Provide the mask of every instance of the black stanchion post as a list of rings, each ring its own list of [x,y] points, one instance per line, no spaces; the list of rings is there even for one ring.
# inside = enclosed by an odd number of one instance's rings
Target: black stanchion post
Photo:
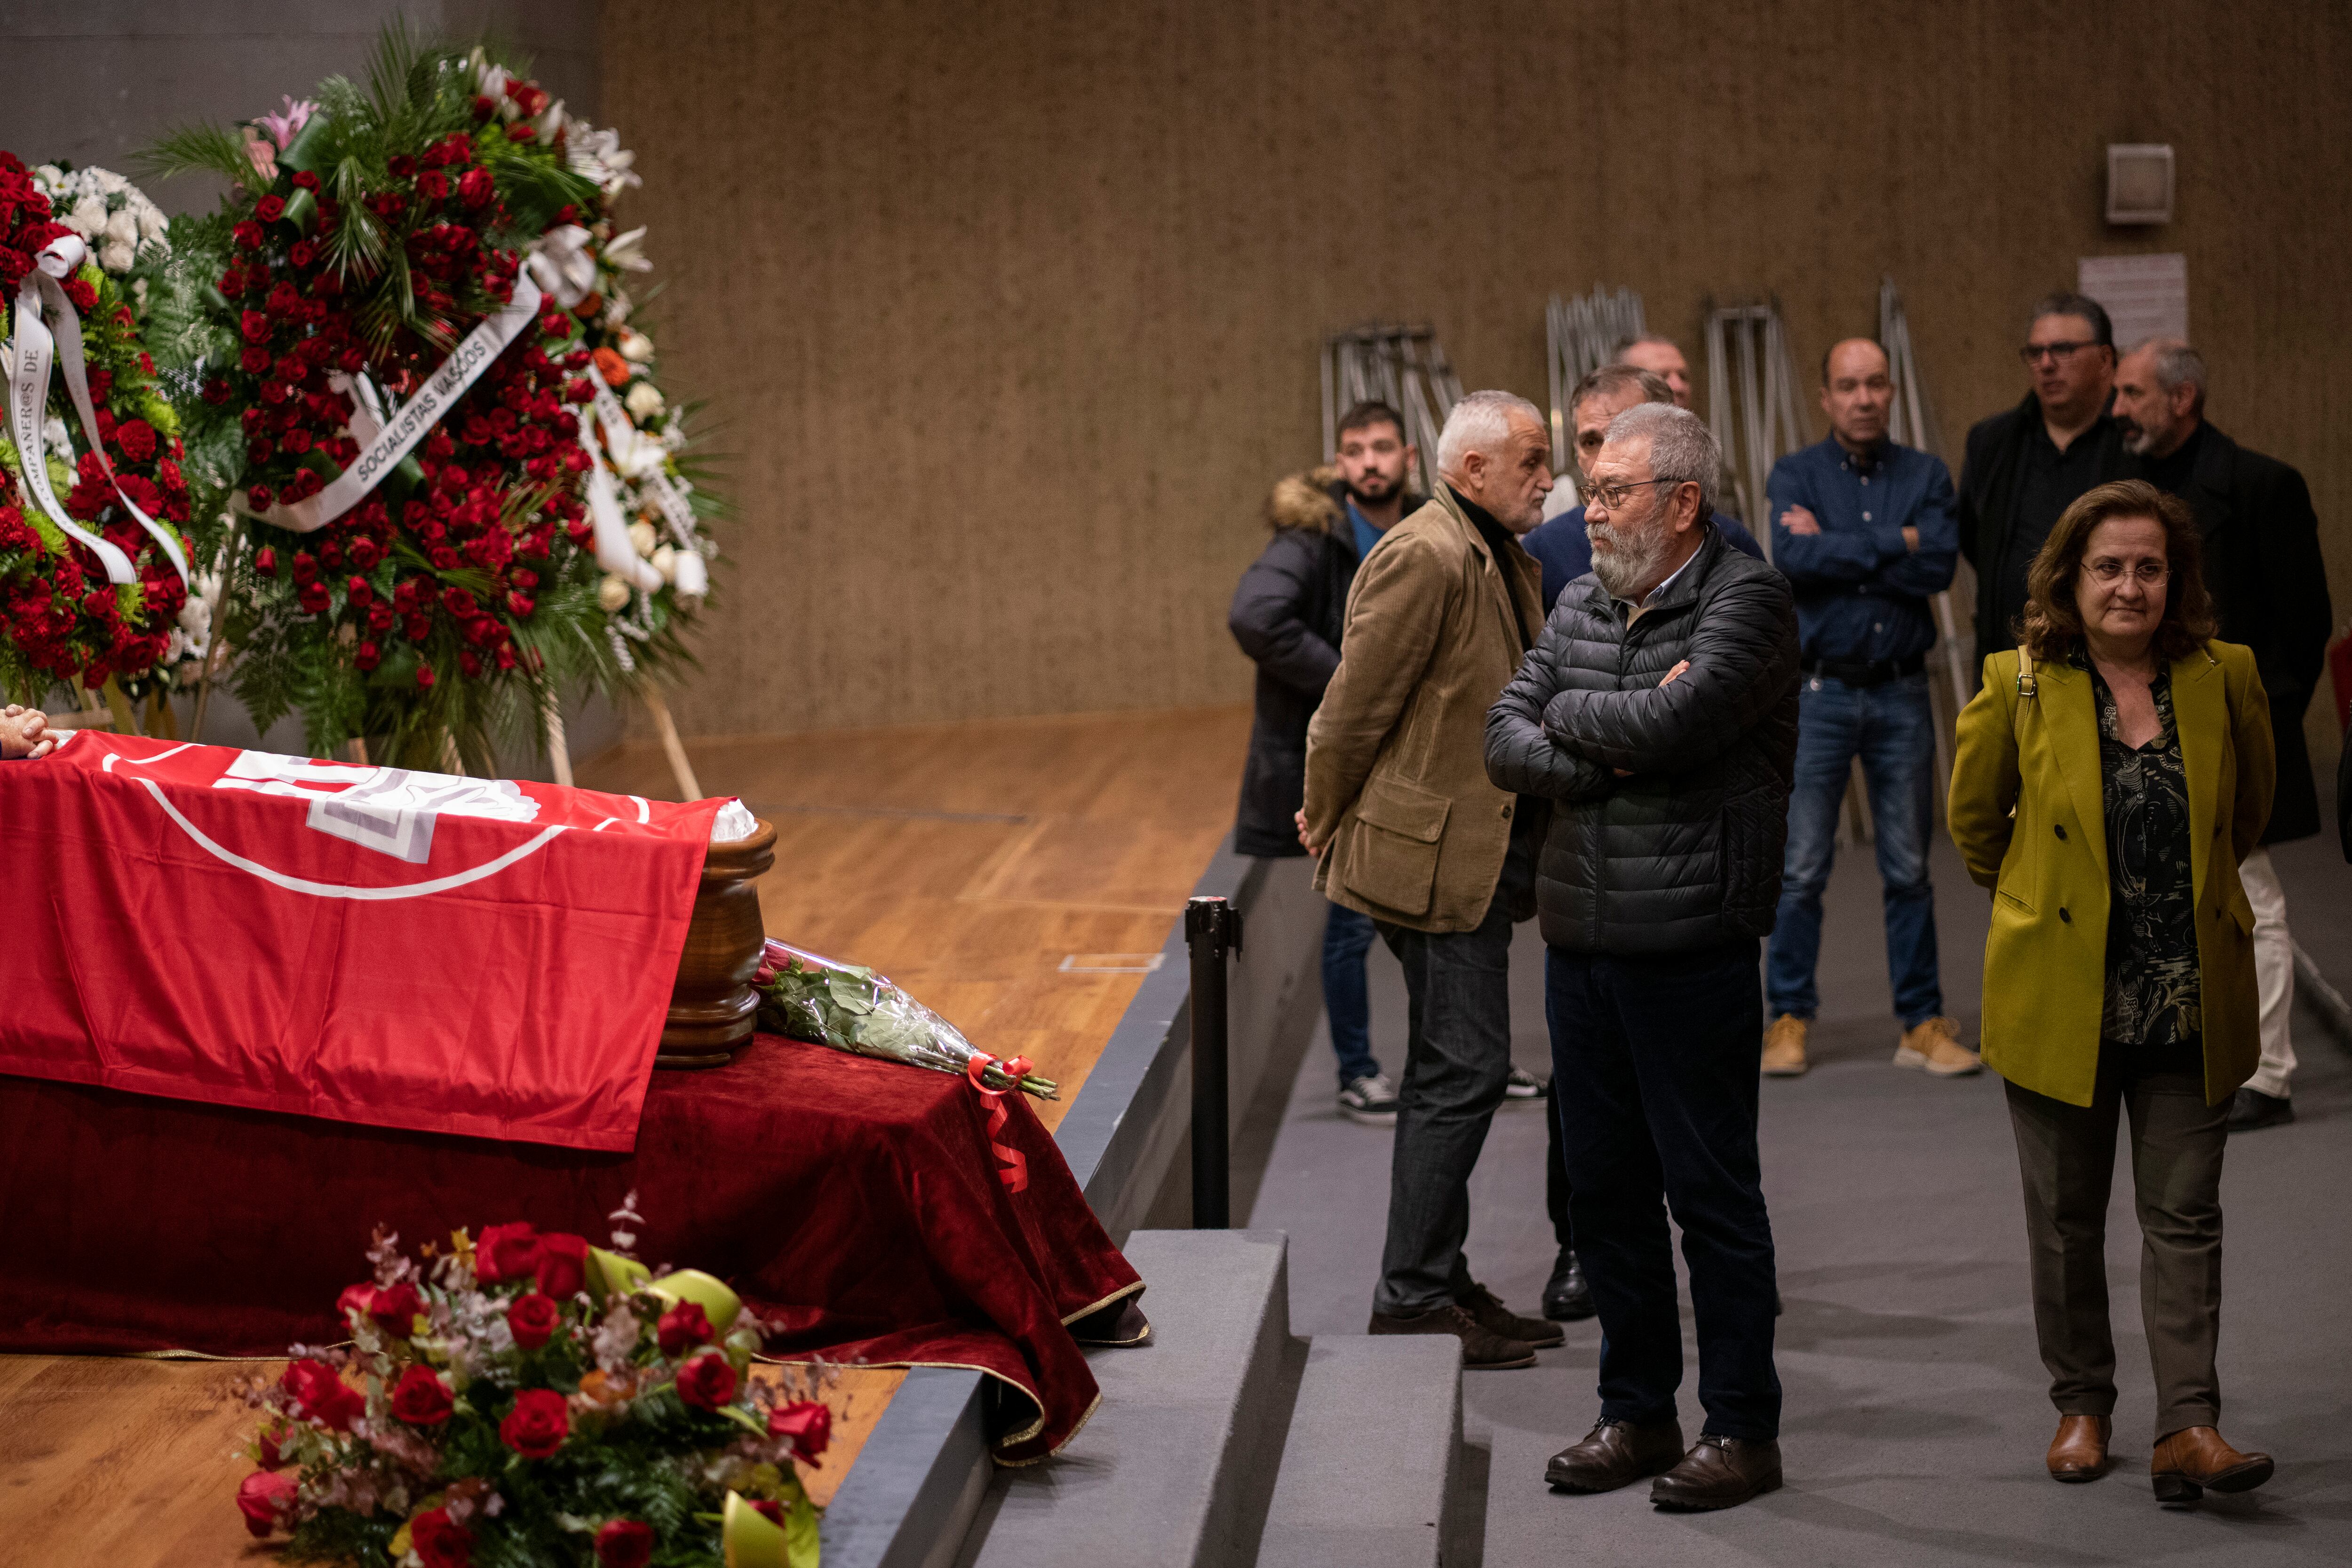
[[[1242,917],[1228,899],[1221,897],[1195,897],[1189,901],[1184,923],[1191,967],[1192,1224],[1194,1228],[1224,1228],[1230,1227],[1230,1156],[1229,1153],[1227,954],[1242,949]]]

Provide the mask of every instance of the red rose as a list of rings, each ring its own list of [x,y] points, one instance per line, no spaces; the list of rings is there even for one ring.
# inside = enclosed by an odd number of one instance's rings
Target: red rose
[[[566,1401],[563,1395],[549,1389],[533,1389],[519,1394],[513,1409],[499,1425],[500,1439],[526,1458],[546,1458],[557,1451],[569,1433],[569,1419]]]
[[[458,184],[459,200],[468,208],[480,208],[490,200],[494,193],[494,178],[487,169],[474,168],[462,176]]]
[[[226,402],[231,395],[230,389],[225,378],[215,377],[206,382],[201,393],[205,401],[216,406]]]
[[[781,1528],[786,1524],[787,1516],[781,1503],[773,1500],[753,1500],[746,1499],[747,1502],[751,1509]]]
[[[308,239],[298,241],[289,248],[289,262],[297,268],[306,268],[315,261],[317,254],[316,246]]]
[[[445,1508],[438,1508],[415,1515],[410,1521],[411,1546],[430,1568],[467,1568],[475,1538],[470,1531],[454,1521]]]
[[[302,1359],[290,1363],[282,1376],[280,1385],[294,1396],[298,1411],[333,1430],[345,1432],[365,1410],[365,1397],[344,1383],[335,1368],[317,1360]]]
[[[637,1521],[614,1519],[604,1525],[595,1537],[595,1550],[601,1568],[645,1568],[650,1561],[656,1543],[656,1533],[649,1525]]]
[[[346,580],[347,601],[355,608],[363,610],[374,601],[374,591],[371,584],[362,577],[352,576]]]
[[[406,154],[394,154],[388,161],[387,169],[392,178],[411,178],[416,172],[415,159]]]
[[[660,1315],[657,1325],[658,1341],[662,1354],[675,1359],[712,1340],[713,1333],[704,1308],[698,1302],[683,1301]]]
[[[250,1535],[265,1539],[290,1513],[296,1499],[296,1484],[291,1477],[263,1469],[247,1477],[238,1489],[236,1500]]]
[[[248,309],[242,312],[240,319],[240,333],[247,342],[257,344],[266,343],[271,333],[270,319],[263,310]]]
[[[728,1403],[736,1393],[739,1379],[736,1371],[723,1355],[714,1352],[697,1355],[680,1367],[676,1379],[680,1398],[688,1406],[703,1409],[715,1409]]]
[[[535,140],[537,129],[528,120],[518,120],[508,125],[506,133],[509,141],[520,143]]]
[[[533,1228],[529,1223],[519,1222],[487,1227],[476,1245],[476,1274],[484,1284],[525,1279],[534,1273],[538,1261],[540,1242]],[[430,685],[429,679],[419,683]]]
[[[274,577],[277,573],[277,561],[274,548],[265,546],[257,551],[254,559],[255,570],[261,575]],[[257,505],[266,505],[266,501],[256,501]]]
[[[304,612],[314,615],[322,613],[330,607],[331,592],[323,582],[314,581],[301,585],[298,591],[298,602]]]
[[[263,232],[259,224],[247,220],[234,226],[233,235],[235,244],[239,247],[249,250],[259,248],[263,242]]]
[[[362,672],[373,671],[380,662],[381,652],[377,643],[373,641],[362,641],[357,644],[354,653],[354,664]]]
[[[470,650],[459,650],[458,660],[461,674],[469,679],[481,676],[483,667],[479,657]]]
[[[225,297],[234,298],[243,294],[247,285],[245,274],[237,267],[233,266],[219,278],[217,287]]]
[[[248,486],[247,497],[250,507],[257,512],[267,512],[270,507],[275,496],[267,485],[257,484]]]
[[[560,1321],[560,1308],[548,1294],[533,1291],[516,1297],[507,1310],[507,1321],[518,1346],[525,1351],[536,1350],[544,1345],[551,1336]]]
[[[436,1426],[447,1421],[453,1411],[453,1396],[447,1385],[436,1373],[420,1364],[410,1365],[390,1393],[389,1406],[392,1416],[411,1425]]]
[[[297,188],[315,192],[320,187],[318,176],[310,171],[299,171],[292,175],[291,182]]]
[[[507,597],[507,608],[518,619],[528,619],[535,611],[535,601],[530,597],[517,591],[510,591]]]
[[[583,1237],[562,1233],[547,1233],[539,1238],[540,1252],[535,1273],[540,1290],[558,1301],[570,1298],[584,1287],[587,1244]]]
[[[259,1433],[257,1438],[257,1462],[264,1470],[276,1470],[284,1467],[289,1461],[281,1450],[281,1442],[288,1433],[281,1425]]]
[[[772,1411],[768,1422],[770,1435],[791,1439],[795,1458],[814,1465],[828,1447],[832,1416],[829,1408],[820,1402],[799,1401]]]
[[[248,373],[257,376],[266,372],[270,368],[271,357],[267,348],[257,345],[247,345],[240,351],[239,367]],[[226,393],[223,399],[214,401],[226,401]]]
[[[416,188],[420,196],[427,200],[437,201],[446,198],[449,191],[449,183],[446,175],[436,169],[425,172],[418,176]]]
[[[256,206],[256,217],[265,224],[278,221],[283,214],[286,204],[284,199],[274,193],[261,197]]]

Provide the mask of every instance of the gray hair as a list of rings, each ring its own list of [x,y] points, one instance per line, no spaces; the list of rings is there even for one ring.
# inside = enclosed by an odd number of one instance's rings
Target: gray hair
[[[1627,390],[1639,390],[1642,402],[1672,402],[1672,393],[1666,382],[1654,373],[1624,363],[1612,361],[1590,371],[1578,382],[1570,394],[1568,406],[1571,420],[1583,402],[1596,396],[1614,396]]]
[[[1625,338],[1617,342],[1611,351],[1613,360],[1620,360],[1629,350],[1643,344],[1655,344],[1674,349],[1679,353],[1679,346],[1671,339],[1654,332],[1645,331],[1639,334]]]
[[[1695,414],[1672,403],[1643,402],[1618,413],[1608,428],[1606,441],[1611,444],[1639,438],[1648,439],[1654,477],[1676,484],[1695,481],[1700,487],[1700,521],[1713,515],[1720,497],[1721,449],[1706,423]]]
[[[1542,414],[1528,400],[1505,391],[1487,390],[1470,392],[1455,403],[1446,418],[1437,444],[1436,466],[1441,475],[1461,474],[1465,457],[1473,451],[1493,455],[1498,454],[1508,435],[1511,414],[1517,413],[1541,428],[1545,422]]]
[[[2152,373],[2158,388],[2168,395],[2185,383],[2196,389],[2192,412],[2200,412],[2205,402],[2208,382],[2207,368],[2200,353],[2181,339],[2158,337],[2147,339],[2137,346],[2133,352],[2150,352]]]

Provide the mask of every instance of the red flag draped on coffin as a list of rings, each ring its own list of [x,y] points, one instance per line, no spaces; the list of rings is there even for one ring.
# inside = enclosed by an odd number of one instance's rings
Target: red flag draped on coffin
[[[0,946],[13,986],[0,1014],[0,1071],[394,1127],[609,1150],[632,1147],[719,800],[676,804],[520,781],[476,779],[83,731],[46,759],[0,764]]]

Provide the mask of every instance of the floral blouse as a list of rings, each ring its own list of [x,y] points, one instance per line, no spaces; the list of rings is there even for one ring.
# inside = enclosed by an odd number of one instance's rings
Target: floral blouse
[[[2091,668],[2100,734],[2104,807],[2111,890],[2101,1035],[2151,1060],[2201,1055],[2201,1006],[2188,789],[2168,673],[2160,670],[2150,687],[2160,727],[2158,736],[2137,749],[2123,742],[2117,702],[2106,683]]]

